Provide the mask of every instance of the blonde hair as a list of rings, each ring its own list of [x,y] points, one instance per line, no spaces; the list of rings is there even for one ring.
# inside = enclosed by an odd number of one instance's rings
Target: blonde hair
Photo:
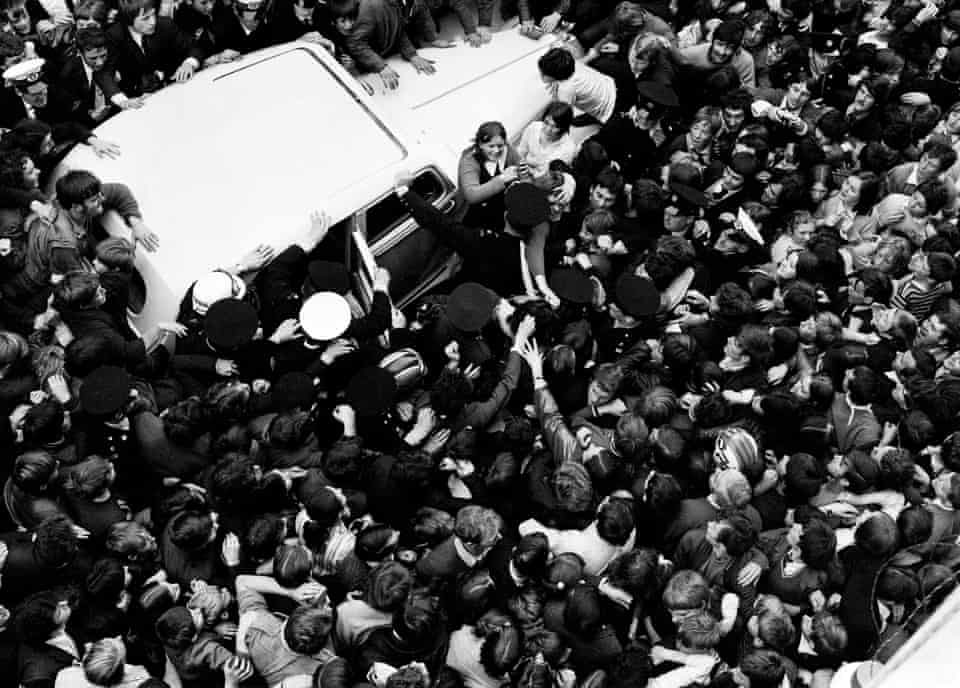
[[[116,638],[103,638],[89,645],[83,658],[82,665],[86,679],[97,686],[108,686],[119,682],[123,678],[126,655],[125,643]]]

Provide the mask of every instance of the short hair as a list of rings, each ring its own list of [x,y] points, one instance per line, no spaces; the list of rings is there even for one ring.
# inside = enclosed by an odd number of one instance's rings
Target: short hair
[[[889,276],[876,268],[869,267],[862,270],[857,273],[857,278],[864,283],[864,296],[873,299],[875,302],[884,304],[888,303],[893,293],[892,283]]]
[[[558,81],[563,81],[572,77],[575,71],[576,64],[573,56],[571,52],[565,48],[560,47],[556,47],[549,50],[538,59],[538,68],[543,75]]]
[[[0,59],[4,59],[17,57],[23,54],[25,49],[25,42],[17,33],[10,31],[4,31],[0,33]]]
[[[333,625],[332,609],[326,608],[319,608],[308,606],[299,606],[291,613],[283,627],[283,637],[287,644],[294,653],[305,655],[313,655],[320,651],[326,644]]]
[[[482,644],[480,654],[480,663],[489,675],[493,677],[501,677],[507,675],[520,659],[523,646],[521,633],[514,625],[504,625],[485,638]]]
[[[59,179],[56,184],[56,198],[64,208],[69,210],[75,206],[80,205],[100,192],[102,188],[101,180],[88,171],[80,170],[72,170]],[[142,4],[147,4],[148,0],[124,0],[124,2],[130,1]]]
[[[277,549],[273,564],[273,576],[283,588],[294,588],[308,581],[313,567],[313,555],[305,546],[298,545],[282,545]]]
[[[594,210],[587,213],[583,220],[583,227],[593,234],[600,234],[608,232],[616,226],[617,222],[617,218],[616,214],[608,210]]]
[[[605,188],[615,195],[619,197],[624,188],[625,181],[623,177],[616,169],[611,166],[607,166],[598,173],[591,186],[597,186]]]
[[[57,469],[57,461],[52,455],[45,451],[36,450],[25,452],[17,457],[15,461],[11,478],[13,484],[31,496],[37,496],[47,485]]]
[[[879,381],[876,373],[870,368],[864,365],[859,365],[852,369],[852,373],[847,384],[848,392],[852,402],[858,405],[865,405],[874,401],[876,397]]]
[[[133,266],[135,258],[135,248],[133,244],[127,240],[121,237],[110,237],[103,240],[98,243],[95,250],[96,258],[108,268],[126,270]]]
[[[457,514],[454,529],[454,533],[462,542],[486,546],[492,546],[503,529],[503,519],[493,510],[475,505],[469,505],[460,509]]]
[[[816,288],[808,282],[800,280],[795,280],[788,285],[783,291],[783,300],[785,309],[792,315],[799,319],[805,319],[815,313],[817,309],[817,305]]]
[[[190,612],[185,606],[175,606],[168,609],[160,615],[155,624],[156,635],[163,645],[174,650],[183,650],[190,646],[198,632]]]
[[[65,473],[64,486],[67,491],[73,492],[86,499],[92,499],[103,493],[105,489],[109,487],[109,478],[113,468],[112,462],[100,456],[93,455],[73,466]]]
[[[121,521],[112,525],[108,530],[105,540],[105,547],[106,551],[123,559],[136,559],[140,555],[152,549],[151,545],[155,544],[152,535],[145,527],[133,521]]]
[[[751,688],[777,688],[781,685],[786,674],[786,669],[782,656],[776,652],[766,649],[753,649],[743,656],[739,664],[739,669],[749,679]]]
[[[286,531],[286,524],[283,518],[274,514],[267,514],[255,518],[247,528],[243,540],[243,551],[246,557],[255,562],[265,561],[274,555],[278,546],[282,544]]]
[[[59,568],[73,561],[79,549],[78,538],[74,531],[72,522],[64,515],[54,515],[47,518],[38,525],[35,531],[34,548],[35,557],[42,565],[53,568]]]
[[[741,87],[723,95],[720,101],[720,106],[725,109],[732,109],[741,110],[748,112],[755,98],[745,88]]]
[[[631,506],[625,499],[612,499],[600,507],[597,517],[597,532],[602,539],[616,546],[621,546],[625,545],[634,529],[634,518]]]
[[[539,532],[528,534],[520,538],[513,550],[511,557],[511,562],[518,572],[523,575],[538,579],[544,574],[550,555],[549,540],[544,534]]]
[[[722,21],[713,32],[712,40],[727,43],[739,47],[742,43],[745,30],[744,24],[739,19],[730,19]]]
[[[719,643],[721,635],[719,622],[714,615],[704,609],[685,617],[679,624],[678,633],[678,642],[682,642],[684,646],[697,651],[704,651],[714,649]]]
[[[427,675],[423,670],[413,665],[407,665],[390,674],[385,683],[384,688],[429,688],[429,681]]]
[[[359,13],[359,0],[331,0],[330,5],[331,13],[334,19],[341,18],[356,19]]]
[[[568,133],[571,127],[574,116],[573,109],[571,105],[565,102],[559,101],[552,101],[545,109],[541,118],[543,121],[549,116],[553,121],[555,127],[563,134]]]
[[[411,591],[403,606],[394,613],[392,627],[395,633],[402,639],[407,642],[418,645],[433,637],[440,627],[441,623],[441,616],[439,600],[426,589],[416,589]]]
[[[86,679],[96,686],[109,686],[119,683],[124,674],[126,655],[126,649],[124,643],[114,638],[103,638],[92,643],[88,648],[83,657],[82,664]]]
[[[698,572],[691,570],[682,570],[675,573],[669,580],[662,594],[664,606],[671,611],[691,610],[705,608],[710,596],[710,588],[705,578]]]
[[[759,365],[764,366],[768,363],[772,353],[772,338],[768,328],[761,326],[748,324],[742,327],[738,337],[739,344],[750,357],[752,362]]]
[[[957,160],[957,154],[953,147],[945,139],[938,137],[931,137],[925,144],[922,151],[928,158],[936,159],[940,161],[940,172],[944,172],[953,166]]]
[[[76,31],[76,42],[78,49],[82,52],[95,49],[106,48],[108,44],[107,37],[105,31],[98,26],[87,26]]]
[[[812,619],[812,628],[809,640],[815,651],[826,659],[839,659],[843,657],[848,643],[848,633],[840,617],[831,613],[823,611],[814,615]]]
[[[757,542],[757,530],[746,515],[734,513],[724,519],[724,525],[717,537],[717,541],[725,546],[729,555],[733,557],[738,557],[748,552]]]
[[[170,541],[176,546],[188,551],[195,551],[200,549],[208,543],[213,529],[213,520],[210,514],[196,511],[185,511],[177,514],[170,520]]]
[[[935,282],[947,282],[953,279],[956,272],[956,262],[953,256],[948,253],[940,252],[931,252],[927,256],[929,270],[931,279]]]
[[[131,26],[136,18],[143,12],[152,9],[156,10],[159,4],[158,0],[118,0],[118,21],[125,26]]]
[[[779,652],[786,652],[791,648],[796,638],[796,631],[791,618],[785,610],[779,609],[768,609],[761,612],[757,618],[757,635],[764,645]]]
[[[928,179],[917,186],[916,191],[922,195],[926,202],[927,215],[934,215],[946,206],[949,199],[948,189],[944,183],[938,179]]]
[[[869,555],[875,557],[882,557],[891,554],[896,550],[898,543],[898,530],[895,522],[889,515],[883,512],[876,512],[869,518],[858,525],[854,533],[854,543]]]
[[[18,638],[23,642],[30,645],[40,645],[50,638],[58,626],[55,622],[57,609],[63,598],[54,591],[48,590],[31,595],[21,602],[15,613],[15,623]]]
[[[799,542],[801,556],[805,564],[816,570],[826,570],[835,557],[837,542],[834,530],[825,519],[812,519],[803,526],[803,530]]]
[[[85,335],[75,339],[65,348],[65,368],[70,375],[77,378],[83,378],[97,368],[103,365],[117,364],[123,365],[123,353],[114,339],[91,335]]]
[[[0,331],[0,366],[6,366],[16,362],[28,355],[30,350],[27,341],[21,335],[10,332],[4,332]]]
[[[54,288],[54,306],[58,308],[85,308],[92,304],[100,286],[100,280],[97,274],[83,270],[74,270],[67,273],[63,278]]]
[[[413,582],[413,577],[410,569],[395,561],[389,561],[381,564],[371,571],[366,582],[364,599],[371,607],[382,612],[393,613],[400,609],[409,595]]]

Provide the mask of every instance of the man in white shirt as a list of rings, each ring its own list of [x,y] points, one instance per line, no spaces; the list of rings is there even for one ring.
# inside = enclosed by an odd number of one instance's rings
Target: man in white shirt
[[[551,49],[538,60],[538,67],[547,89],[554,100],[568,103],[600,123],[606,123],[614,113],[617,91],[613,78],[581,63],[577,63],[571,52],[562,46]]]

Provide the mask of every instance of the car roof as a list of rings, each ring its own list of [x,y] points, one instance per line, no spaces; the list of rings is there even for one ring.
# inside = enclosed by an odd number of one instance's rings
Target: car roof
[[[89,169],[104,181],[126,183],[139,202],[145,222],[161,236],[161,249],[145,257],[176,293],[182,294],[192,281],[213,267],[230,263],[262,241],[281,248],[308,226],[310,211],[323,208],[336,222],[371,201],[372,186],[388,189],[397,170],[417,163],[416,145],[401,140],[402,130],[390,124],[359,91],[356,82],[324,51],[305,44],[291,44],[257,53],[231,65],[201,71],[188,83],[169,87],[150,96],[142,109],[122,112],[96,129],[97,136],[117,144],[122,154],[114,160],[96,158],[88,146],[77,146],[67,157],[54,177],[70,169]]]
[[[401,87],[394,91],[384,89],[378,75],[365,75],[361,78],[374,89],[373,101],[386,112],[393,114],[399,120],[408,116],[423,131],[442,132],[442,143],[458,155],[471,144],[479,123],[496,120],[504,124],[510,139],[517,139],[531,119],[531,113],[539,114],[548,99],[536,65],[536,60],[551,47],[558,45],[558,39],[551,34],[534,41],[513,29],[493,33],[490,44],[477,48],[462,46],[453,49],[423,48],[417,51],[423,56],[436,61],[437,72],[429,76],[417,74],[411,65],[401,60],[390,60],[400,77]]]

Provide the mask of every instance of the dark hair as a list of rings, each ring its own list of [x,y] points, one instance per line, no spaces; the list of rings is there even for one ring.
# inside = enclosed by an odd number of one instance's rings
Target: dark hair
[[[243,541],[243,551],[246,557],[252,561],[257,562],[265,561],[272,557],[283,540],[286,533],[286,525],[284,519],[278,515],[269,514],[256,517],[247,528]]]
[[[743,656],[739,665],[739,669],[749,679],[751,688],[777,688],[781,685],[786,674],[786,668],[782,657],[776,652],[766,649],[753,649]]]
[[[603,622],[603,615],[599,592],[596,587],[585,583],[578,583],[568,593],[563,614],[564,627],[569,632],[583,639],[592,638],[600,628]]]
[[[488,142],[496,137],[502,138],[506,141],[507,137],[507,133],[503,124],[497,121],[489,121],[481,124],[478,128],[474,137],[474,143],[475,147]]]
[[[833,528],[824,519],[813,519],[804,525],[799,544],[803,561],[814,570],[826,570],[835,557],[837,541]]]
[[[55,515],[47,518],[37,526],[33,545],[35,558],[41,565],[51,568],[59,568],[73,561],[79,549],[78,539],[73,529],[73,523],[65,515]]]
[[[931,137],[924,146],[922,151],[927,157],[939,160],[941,173],[951,168],[957,162],[957,154],[949,142],[939,137]]]
[[[472,385],[460,371],[454,371],[444,367],[430,391],[430,397],[431,405],[438,414],[447,416],[449,418],[456,418],[470,399],[472,395]]]
[[[493,677],[502,677],[507,675],[520,659],[523,645],[521,633],[514,625],[506,625],[499,628],[486,638],[483,642],[480,653],[480,662],[487,674]]]
[[[295,588],[309,580],[313,564],[313,555],[306,547],[299,545],[282,545],[277,549],[273,563],[273,576],[282,587],[289,589]]]
[[[549,50],[538,59],[538,68],[543,75],[558,81],[563,81],[572,77],[575,71],[575,60],[571,52],[565,48],[560,47],[556,47]]]
[[[540,119],[545,120],[548,116],[553,120],[554,124],[561,134],[566,134],[571,128],[574,115],[572,106],[567,103],[560,101],[552,101],[545,109]]]
[[[878,378],[876,373],[870,368],[863,365],[855,367],[847,384],[848,392],[853,403],[859,405],[865,405],[871,403],[876,399],[878,384]]]
[[[423,589],[419,589],[411,591],[401,609],[397,610],[393,617],[392,627],[398,636],[412,645],[420,646],[434,636],[441,626],[441,616],[439,600],[428,591]]]
[[[64,475],[64,489],[69,492],[73,492],[86,499],[92,499],[102,494],[110,485],[109,478],[113,468],[112,462],[102,457],[96,455],[92,455],[83,461],[69,468]]]
[[[77,205],[81,205],[89,199],[100,193],[102,187],[101,182],[96,176],[89,172],[82,170],[74,170],[67,173],[56,182],[56,196],[62,207],[68,210]]]
[[[82,52],[94,49],[105,48],[108,44],[106,34],[103,29],[98,26],[88,26],[78,30],[75,35],[76,44],[78,49]]]
[[[39,495],[47,486],[57,469],[57,460],[46,451],[28,451],[17,457],[15,461],[11,478],[13,484],[28,494],[35,497]]]
[[[898,532],[896,524],[890,516],[883,512],[876,512],[867,520],[859,524],[854,533],[854,542],[866,553],[876,558],[881,558],[889,555],[895,551],[898,545]]]
[[[621,546],[625,545],[634,529],[634,519],[631,506],[627,501],[620,499],[613,499],[602,505],[597,516],[597,532],[602,539],[616,546]]]
[[[331,610],[305,606],[299,606],[292,612],[283,628],[284,640],[293,652],[304,655],[314,655],[326,645],[333,623]]]
[[[84,270],[72,270],[66,274],[60,282],[55,286],[53,291],[55,308],[60,309],[70,308],[81,309],[93,305],[94,299],[100,286],[100,280],[98,275]]]
[[[330,5],[330,10],[334,19],[341,18],[353,19],[354,20],[358,17],[359,11],[359,0],[331,0]]]
[[[64,362],[66,371],[74,378],[83,378],[100,366],[123,362],[123,353],[114,339],[91,335],[86,335],[75,338],[66,348]]]
[[[730,556],[736,558],[748,552],[757,542],[757,531],[748,517],[744,515],[735,513],[727,517],[725,521],[727,527],[722,529],[717,536],[718,543],[723,544]]]
[[[141,13],[150,9],[157,9],[159,5],[158,0],[118,0],[118,21],[125,26],[132,26],[133,22]]]
[[[170,521],[170,541],[176,546],[188,551],[196,551],[201,549],[209,543],[213,528],[213,520],[210,514],[196,511],[186,511],[176,514]]]
[[[927,215],[934,215],[946,206],[949,199],[949,195],[946,185],[938,179],[935,178],[924,181],[917,186],[916,191],[922,195],[926,202]]]
[[[511,560],[514,566],[519,573],[530,578],[538,579],[542,577],[546,569],[550,554],[549,541],[543,533],[531,533],[522,537],[517,543],[511,555]]]
[[[929,540],[932,533],[934,524],[932,512],[920,505],[912,505],[901,511],[896,522],[899,535],[899,544],[901,548],[920,544]]]
[[[15,615],[15,622],[18,638],[23,642],[30,645],[40,645],[50,638],[58,626],[56,622],[56,614],[59,604],[63,598],[53,591],[49,590],[34,594],[26,598],[19,606]]]
[[[745,28],[743,23],[739,20],[733,19],[722,21],[713,32],[712,40],[727,43],[739,47],[742,43]]]

